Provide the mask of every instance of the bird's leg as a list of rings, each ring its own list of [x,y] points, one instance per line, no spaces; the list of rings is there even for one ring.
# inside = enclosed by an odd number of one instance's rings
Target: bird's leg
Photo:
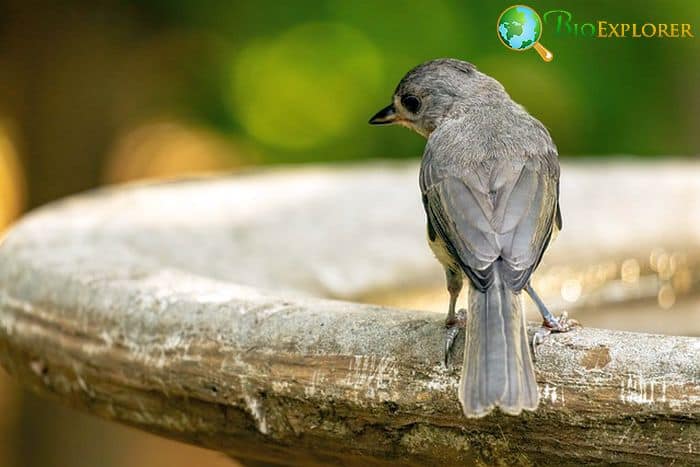
[[[551,329],[556,329],[560,327],[559,321],[554,316],[548,309],[544,303],[539,296],[532,287],[529,281],[524,288],[536,305],[543,319],[543,325]]]
[[[466,315],[467,313],[465,309],[460,309],[456,314],[454,318],[451,322],[446,324],[445,348],[444,351],[444,363],[446,367],[448,366],[453,345],[461,330],[465,329],[466,323]]]
[[[465,328],[466,310],[460,310],[458,314],[455,311],[457,300],[463,286],[462,275],[460,271],[454,271],[452,268],[445,267],[447,287],[450,297],[448,313],[445,323],[446,331],[444,353],[444,365],[448,365],[450,353],[455,340],[461,329]]]
[[[543,318],[543,324],[534,334],[532,342],[532,347],[533,357],[536,357],[536,347],[543,342],[546,337],[553,332],[568,332],[581,324],[576,320],[568,318],[568,314],[564,311],[558,319],[549,311],[544,303],[529,282],[524,288],[534,302]]]

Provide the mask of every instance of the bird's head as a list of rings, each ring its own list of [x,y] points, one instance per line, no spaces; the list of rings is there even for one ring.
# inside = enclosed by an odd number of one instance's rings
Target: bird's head
[[[469,107],[485,103],[493,96],[504,93],[502,86],[495,80],[481,73],[470,63],[454,59],[435,59],[422,64],[409,71],[398,84],[393,96],[392,103],[375,114],[368,122],[373,125],[399,124],[413,130],[427,138],[434,129],[447,119],[457,117]]]

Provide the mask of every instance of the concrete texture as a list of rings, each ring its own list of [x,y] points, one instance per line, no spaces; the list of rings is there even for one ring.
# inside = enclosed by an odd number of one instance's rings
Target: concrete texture
[[[527,463],[566,462],[692,463],[700,449],[700,339],[586,329],[550,338],[541,348],[537,369],[543,403],[537,412],[516,418],[495,414],[480,420],[463,419],[456,396],[459,361],[450,370],[441,367],[442,315],[344,301],[386,290],[415,288],[442,281],[442,274],[426,245],[415,165],[378,164],[369,166],[274,171],[227,178],[122,187],[87,194],[54,203],[25,217],[5,238],[0,249],[0,359],[9,372],[40,393],[95,414],[171,437],[226,452],[249,463],[379,465],[482,462]],[[700,247],[700,165],[683,162],[660,164],[568,165],[561,171],[564,229],[545,260],[551,267],[605,260],[661,247],[695,253]]]

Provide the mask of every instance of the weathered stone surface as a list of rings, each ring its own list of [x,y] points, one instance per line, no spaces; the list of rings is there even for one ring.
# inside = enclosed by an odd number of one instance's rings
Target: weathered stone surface
[[[327,299],[350,299],[384,289],[408,288],[441,281],[441,272],[425,245],[422,207],[417,193],[415,165],[379,165],[340,168],[317,168],[246,175],[241,177],[116,188],[67,199],[30,214],[11,231],[0,248],[0,359],[9,372],[37,391],[97,415],[257,461],[305,465],[332,463],[381,465],[486,462],[520,463],[567,462],[694,463],[700,448],[700,339],[587,329],[551,338],[542,346],[537,367],[543,402],[538,412],[514,418],[495,414],[480,420],[463,419],[456,397],[457,370],[441,367],[442,316],[435,313],[395,309]],[[627,254],[630,249],[664,246],[697,249],[700,245],[700,166],[681,162],[668,164],[591,166],[573,164],[563,169],[562,192],[565,228],[547,258],[548,264],[566,264]]]

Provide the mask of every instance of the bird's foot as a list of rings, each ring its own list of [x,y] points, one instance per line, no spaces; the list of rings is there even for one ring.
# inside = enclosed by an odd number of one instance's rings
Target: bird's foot
[[[558,319],[553,317],[543,320],[543,324],[535,333],[532,340],[532,351],[533,357],[535,360],[537,355],[536,351],[537,347],[544,342],[545,338],[552,333],[559,333],[568,332],[582,325],[576,320],[568,317],[568,314],[565,310]]]
[[[459,309],[456,314],[456,316],[450,319],[446,320],[445,325],[446,330],[444,352],[444,365],[448,368],[451,352],[455,341],[461,330],[465,329],[466,323],[466,309]]]

